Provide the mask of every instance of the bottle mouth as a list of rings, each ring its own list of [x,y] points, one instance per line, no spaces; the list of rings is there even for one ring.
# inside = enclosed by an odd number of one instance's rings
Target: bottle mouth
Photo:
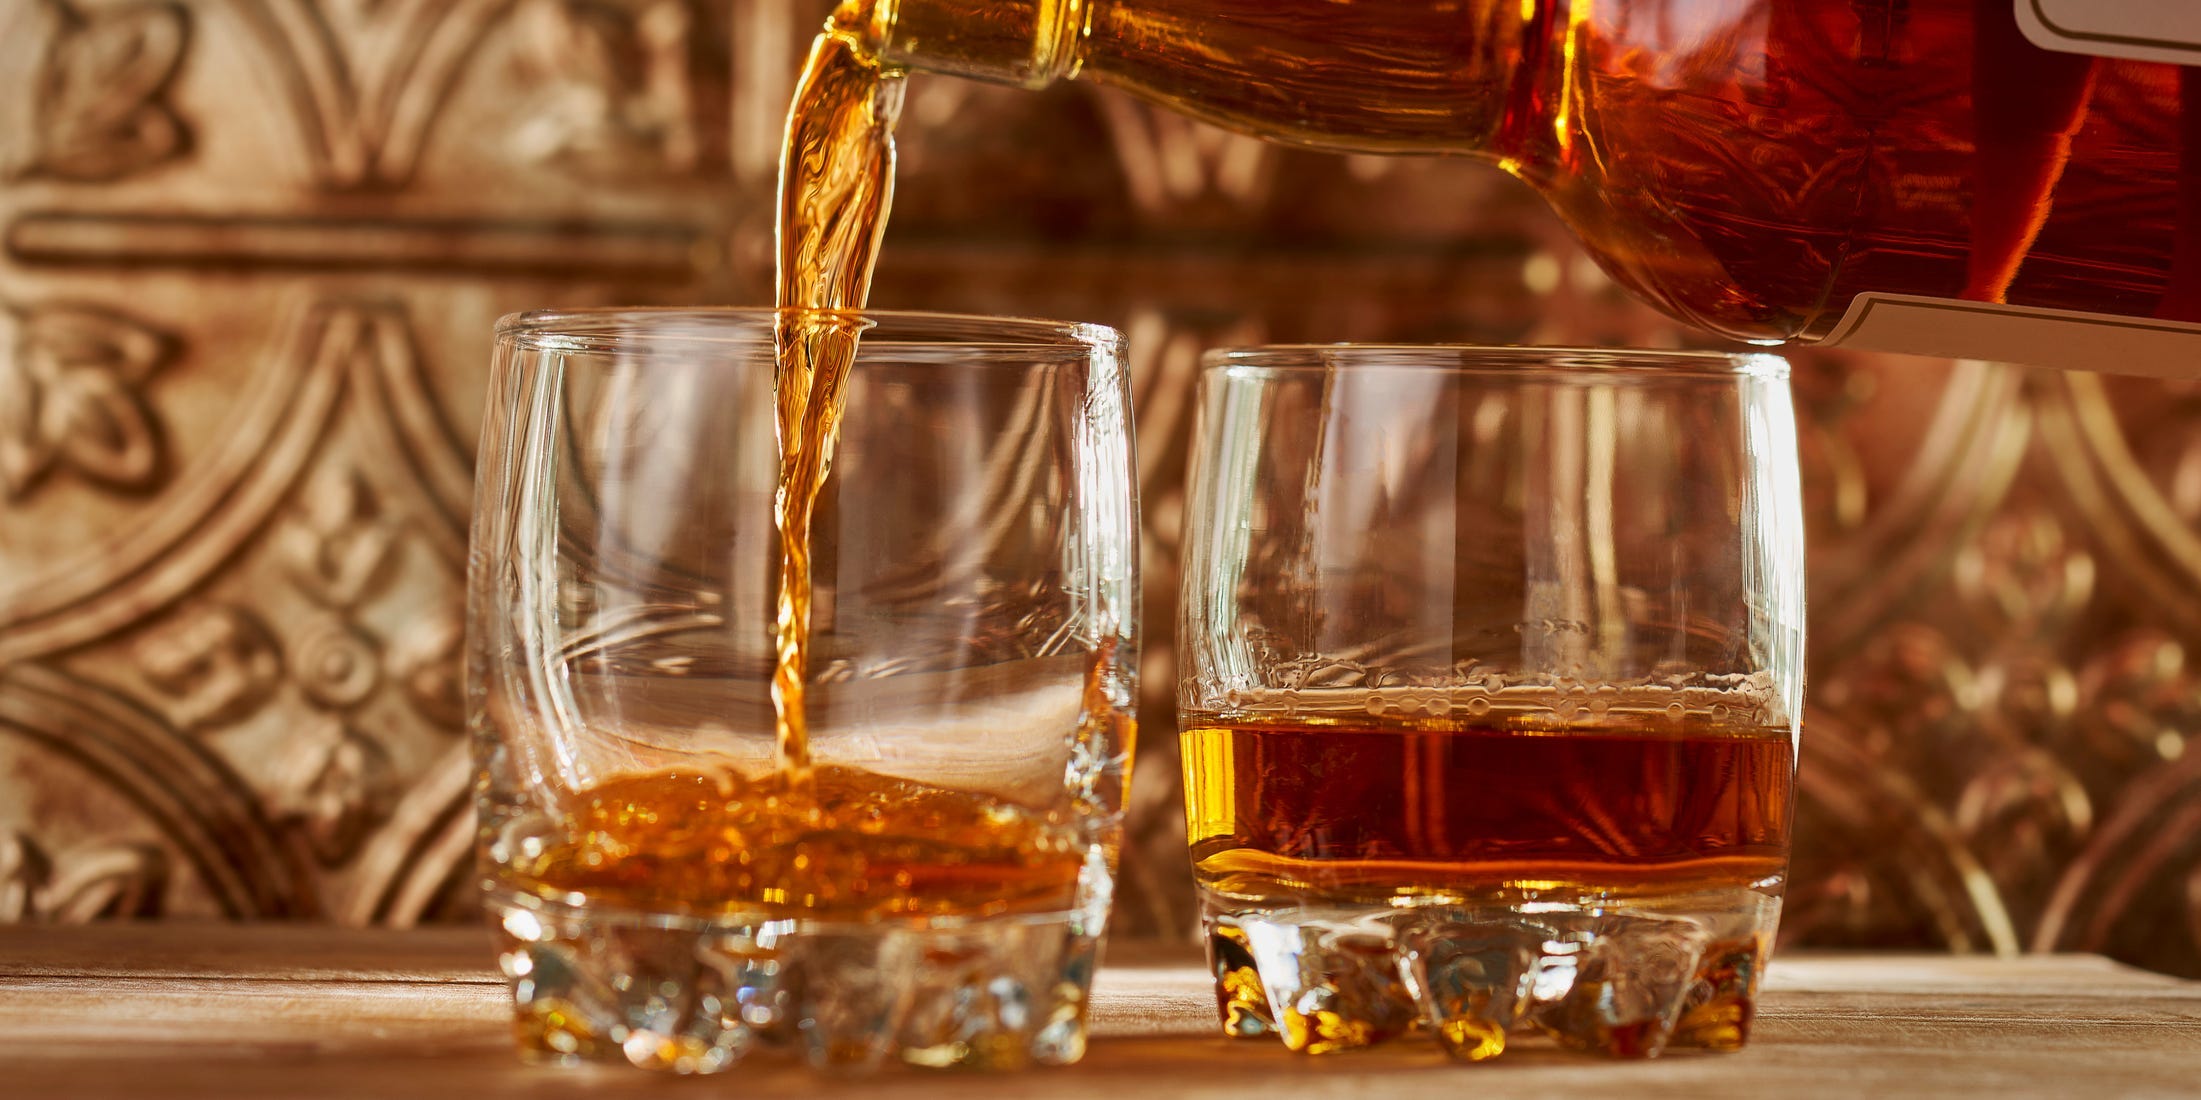
[[[854,44],[865,57],[879,57],[885,55],[899,0],[843,0],[830,11],[823,28],[823,33],[840,37]]]
[[[985,18],[971,18],[968,5],[941,0],[845,0],[826,25],[828,32],[852,36],[888,67],[941,73],[1035,89],[1075,75],[1090,13],[1090,0],[989,0]]]
[[[1091,13],[1089,0],[1043,0],[1042,6],[1053,17],[1046,21],[1045,33],[1035,39],[1035,67],[1048,81],[1075,78],[1082,56],[1081,46],[1089,32]]]

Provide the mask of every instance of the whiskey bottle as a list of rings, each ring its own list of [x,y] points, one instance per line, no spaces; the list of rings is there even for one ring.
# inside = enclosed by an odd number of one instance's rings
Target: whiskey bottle
[[[2201,68],[2201,13],[2192,0],[1418,0],[847,0],[835,21],[891,68],[940,71],[1034,87],[1070,77],[1104,83],[1238,132],[1326,150],[1467,155],[1492,162],[1541,191],[1615,279],[1675,318],[1739,341],[1831,344],[2154,375],[2201,375]]]

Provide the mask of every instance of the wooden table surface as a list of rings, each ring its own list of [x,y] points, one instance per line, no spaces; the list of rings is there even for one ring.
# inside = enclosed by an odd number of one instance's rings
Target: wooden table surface
[[[1541,1048],[1517,1049],[1493,1064],[1455,1065],[1418,1040],[1338,1057],[1294,1056],[1273,1043],[1218,1038],[1206,976],[1193,958],[1132,956],[1104,967],[1095,986],[1094,1042],[1080,1066],[995,1077],[898,1069],[867,1078],[822,1079],[792,1066],[749,1063],[721,1077],[676,1079],[620,1068],[568,1070],[521,1066],[510,1051],[507,995],[481,931],[358,931],[318,927],[149,924],[80,928],[0,927],[0,1097],[399,1097],[410,1100],[558,1097],[847,1095],[981,1100],[986,1097],[1332,1097],[1365,1100],[1426,1096],[2084,1096],[2201,1096],[2201,986],[2088,957],[1782,956],[1771,968],[1753,1046],[1739,1055],[1678,1054],[1650,1062],[1620,1063]]]

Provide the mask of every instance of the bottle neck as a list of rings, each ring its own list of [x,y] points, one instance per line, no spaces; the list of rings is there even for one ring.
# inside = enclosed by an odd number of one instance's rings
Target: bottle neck
[[[858,34],[887,65],[955,75],[1035,89],[1075,75],[1079,64],[1078,51],[1094,0],[845,0],[831,20],[834,27]]]
[[[1236,131],[1295,144],[1347,151],[1477,154],[1512,162],[1535,155],[1539,130],[1548,135],[1553,97],[1539,94],[1561,60],[1547,47],[1571,0],[1466,0],[1443,8],[1407,2],[1341,4],[1334,0],[845,0],[834,20],[891,67],[956,74],[1033,89],[1082,74]]]

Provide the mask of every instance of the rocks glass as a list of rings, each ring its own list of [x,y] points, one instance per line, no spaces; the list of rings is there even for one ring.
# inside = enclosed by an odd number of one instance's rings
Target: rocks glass
[[[814,579],[807,689],[809,767],[782,765],[771,696],[777,578],[774,313],[730,310],[533,313],[501,322],[482,444],[469,585],[469,714],[478,767],[480,862],[525,1054],[558,1062],[607,1061],[685,1072],[721,1071],[756,1050],[785,1050],[820,1066],[1012,1066],[1076,1061],[1084,1048],[1086,995],[1108,911],[1135,692],[1136,506],[1120,336],[1099,326],[883,312],[845,318],[862,331],[833,467],[811,525]]]
[[[1179,700],[1192,856],[1225,1030],[1319,1054],[1425,1029],[1457,1057],[1480,1061],[1527,1033],[1615,1056],[1652,1056],[1669,1047],[1737,1049],[1747,1041],[1755,992],[1779,913],[1788,852],[1803,674],[1804,550],[1795,438],[1785,362],[1768,356],[1517,348],[1331,346],[1262,348],[1211,353],[1201,379],[1184,554]]]

